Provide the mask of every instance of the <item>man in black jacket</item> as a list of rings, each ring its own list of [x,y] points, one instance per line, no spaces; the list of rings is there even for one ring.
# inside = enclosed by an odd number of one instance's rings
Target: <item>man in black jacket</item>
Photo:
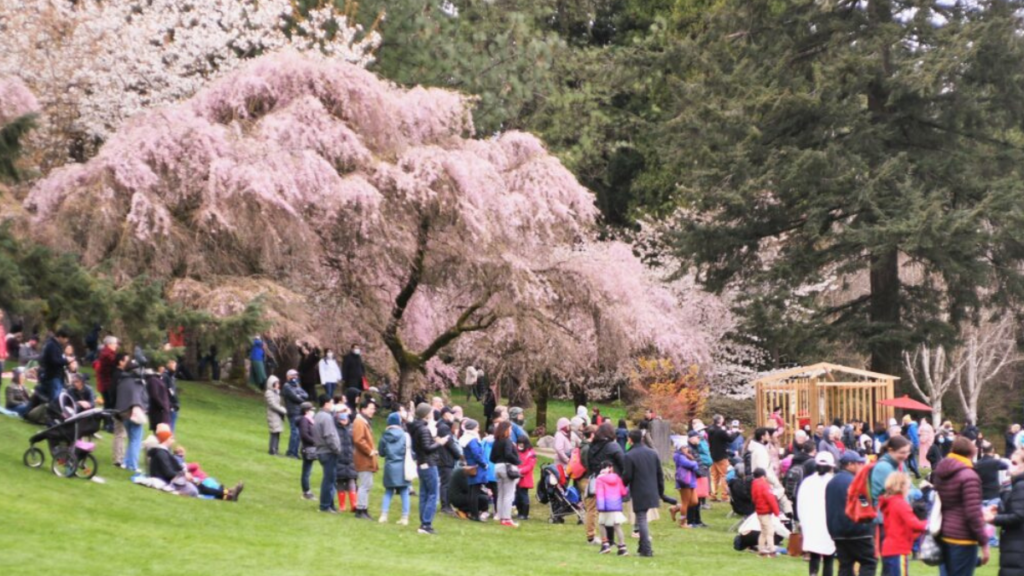
[[[170,402],[170,424],[172,432],[176,432],[176,423],[180,406],[180,402],[176,385],[176,378],[177,362],[174,358],[166,362],[166,368],[162,375],[169,398]]]
[[[712,425],[707,431],[710,453],[713,463],[710,471],[711,481],[711,493],[712,501],[728,501],[728,489],[726,485],[726,477],[729,466],[729,447],[738,435],[738,431],[729,431],[724,426],[724,415],[713,415]]]
[[[860,565],[859,576],[875,576],[877,561],[875,554],[873,533],[875,524],[869,523],[855,523],[847,515],[845,511],[848,490],[856,474],[865,464],[864,458],[854,451],[847,449],[839,459],[839,470],[826,486],[825,500],[827,528],[832,539],[835,543],[839,563],[838,576],[853,576],[853,567],[855,563]]]
[[[299,426],[299,420],[302,416],[301,405],[308,400],[308,396],[299,383],[297,370],[288,370],[287,375],[287,380],[281,392],[284,398],[287,416],[290,426],[290,433],[286,456],[298,459],[300,443]]]
[[[73,356],[73,351],[68,344],[70,334],[63,327],[47,340],[39,360],[40,367],[39,376],[40,390],[44,399],[50,402],[56,402],[65,385],[65,370],[71,366],[73,372],[75,363]]]
[[[650,539],[647,517],[648,510],[658,508],[664,493],[664,477],[659,456],[655,451],[643,444],[643,432],[638,429],[630,431],[629,437],[632,447],[625,457],[624,482],[630,489],[633,507],[640,536],[638,554],[643,557],[653,557],[653,552]]]
[[[342,377],[346,390],[352,388],[363,390],[363,379],[365,375],[365,370],[361,355],[361,350],[358,344],[353,344],[349,353],[344,356],[342,363]]]
[[[428,420],[431,416],[432,411],[430,405],[421,402],[416,409],[414,422],[409,425],[409,432],[417,464],[420,483],[419,508],[421,524],[418,531],[422,534],[432,535],[436,533],[432,526],[432,522],[437,510],[439,483],[438,469],[439,453],[451,439],[451,435],[435,439],[431,432]]]
[[[447,515],[456,515],[452,507],[449,496],[449,486],[451,477],[456,461],[461,459],[461,451],[458,442],[449,441],[438,453],[438,467],[440,490],[441,512]],[[452,437],[451,424],[454,419],[453,411],[447,407],[443,407],[440,412],[440,418],[437,424],[437,438]]]

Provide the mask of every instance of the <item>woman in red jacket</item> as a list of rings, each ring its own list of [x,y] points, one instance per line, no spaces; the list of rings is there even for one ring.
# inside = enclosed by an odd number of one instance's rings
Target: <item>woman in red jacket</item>
[[[881,548],[882,564],[882,576],[908,576],[909,560],[915,540],[924,532],[927,523],[915,516],[907,499],[911,486],[910,477],[903,473],[895,472],[888,477],[885,484],[885,494],[879,499],[880,509],[883,514],[885,535]]]
[[[761,468],[754,469],[751,491],[752,498],[760,524],[759,553],[762,557],[776,557],[773,518],[780,514],[778,502],[767,479],[765,470]]]

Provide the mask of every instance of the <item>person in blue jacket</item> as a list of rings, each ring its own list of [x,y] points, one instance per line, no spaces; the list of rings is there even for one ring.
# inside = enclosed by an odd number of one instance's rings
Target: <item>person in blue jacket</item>
[[[918,464],[920,447],[919,424],[913,420],[911,416],[908,414],[903,416],[903,434],[911,443],[911,452],[910,456],[906,462],[909,470],[913,473],[919,481],[921,477],[918,468]]]
[[[492,476],[494,467],[489,465],[490,460],[489,455],[479,437],[479,423],[472,419],[466,419],[462,424],[463,434],[459,444],[462,446],[467,468],[476,468],[475,474],[467,476],[470,492],[466,513],[470,520],[478,521],[487,520],[487,512],[478,510],[481,492]]]
[[[849,488],[856,474],[866,463],[865,458],[852,449],[843,452],[839,460],[839,469],[827,485],[825,495],[826,521],[829,534],[835,544],[839,565],[838,573],[844,576],[854,574],[853,567],[855,563],[860,565],[859,576],[872,576],[876,574],[877,562],[874,543],[874,525],[870,523],[856,523],[847,516],[845,509]]]

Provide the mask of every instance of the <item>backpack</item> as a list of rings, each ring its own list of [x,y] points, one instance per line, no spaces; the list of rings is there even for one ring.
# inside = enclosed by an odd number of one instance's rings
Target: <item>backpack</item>
[[[582,462],[580,448],[574,448],[571,454],[570,460],[566,472],[567,476],[573,480],[577,480],[583,477],[586,473],[586,469]]]
[[[870,479],[875,463],[872,462],[861,469],[855,476],[848,489],[845,513],[854,523],[869,523],[874,521],[878,514],[872,503],[870,491]]]
[[[800,464],[791,464],[784,478],[784,489],[786,496],[791,502],[795,504],[797,500],[797,495],[799,487],[803,480],[805,475],[804,467]]]
[[[752,454],[749,448],[743,453],[744,475],[748,477],[752,476],[753,472],[752,463]]]

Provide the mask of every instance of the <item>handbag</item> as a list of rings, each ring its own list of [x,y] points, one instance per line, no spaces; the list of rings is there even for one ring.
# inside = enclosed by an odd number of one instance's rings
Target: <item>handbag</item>
[[[148,417],[145,411],[143,411],[141,407],[137,406],[133,406],[131,410],[130,421],[134,424],[142,426],[148,424]]]
[[[317,454],[317,447],[304,447],[301,451],[303,459],[309,461],[314,461],[318,459]]]
[[[596,476],[591,475],[588,481],[586,495],[588,497],[596,497]]]
[[[942,562],[942,550],[941,545],[936,536],[930,533],[926,533],[922,539],[920,544],[919,559],[925,564],[929,566],[939,566]]]
[[[464,474],[468,477],[475,477],[478,472],[478,465],[473,465],[471,466],[464,466],[463,469]]]
[[[803,553],[803,541],[801,533],[792,533],[789,538],[787,546],[787,554],[791,557],[800,557]]]
[[[521,478],[521,474],[518,466],[511,464],[504,464],[506,478],[510,480],[515,480]]]

